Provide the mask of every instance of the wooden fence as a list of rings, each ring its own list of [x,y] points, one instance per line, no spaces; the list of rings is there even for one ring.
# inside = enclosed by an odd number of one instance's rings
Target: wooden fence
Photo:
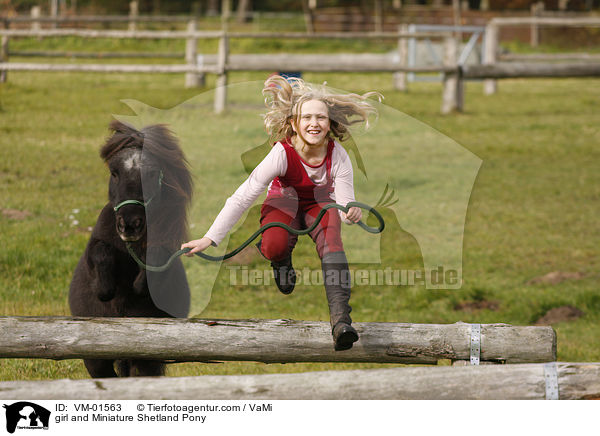
[[[443,38],[449,36],[438,33],[429,34],[425,33],[414,34],[406,32],[405,25],[397,32],[333,32],[320,34],[292,33],[252,33],[216,31],[197,31],[196,20],[190,20],[186,31],[90,30],[86,29],[0,29],[4,49],[0,53],[0,72],[4,82],[8,71],[76,71],[87,72],[186,73],[185,85],[189,87],[203,85],[203,74],[210,73],[218,75],[215,98],[215,111],[219,113],[225,110],[227,77],[229,71],[288,71],[292,70],[326,72],[344,71],[393,72],[398,89],[406,89],[404,72],[440,72],[440,68],[406,68],[407,46],[401,42],[411,38]],[[185,65],[180,65],[65,64],[21,63],[9,62],[9,38],[26,37],[64,37],[73,36],[88,38],[178,39],[186,39]],[[367,54],[351,55],[230,55],[230,42],[231,38],[308,39],[364,39],[373,40],[390,39],[398,41],[398,52],[396,56]],[[200,65],[196,42],[200,39],[219,39],[219,47],[217,55],[207,56],[207,61]]]
[[[462,110],[464,106],[464,79],[485,79],[484,90],[488,95],[496,91],[496,79],[530,77],[600,77],[600,63],[592,61],[558,64],[553,63],[541,64],[535,62],[507,63],[498,62],[498,35],[500,26],[520,25],[531,23],[538,25],[569,26],[600,26],[600,20],[592,18],[493,18],[486,28],[485,49],[485,65],[457,66],[458,41],[454,35],[435,33],[409,33],[403,25],[398,32],[334,32],[318,34],[296,33],[238,33],[222,31],[197,31],[195,20],[189,20],[187,31],[112,31],[69,29],[0,29],[0,82],[6,81],[8,71],[69,71],[113,73],[185,73],[185,85],[189,87],[204,85],[204,74],[217,74],[214,108],[218,114],[226,109],[228,73],[232,71],[299,71],[322,72],[394,72],[394,83],[397,89],[406,89],[406,73],[440,73],[444,74],[441,110],[443,114]],[[185,64],[166,65],[80,64],[57,64],[9,62],[9,38],[22,37],[76,36],[87,38],[186,39]],[[322,39],[390,39],[399,41],[397,53],[391,54],[283,55],[245,55],[230,54],[230,42],[231,38]],[[440,67],[408,68],[406,41],[411,38],[440,38],[444,40],[444,65]],[[216,55],[200,56],[197,52],[197,41],[202,38],[219,39],[219,49]]]
[[[323,322],[283,320],[222,320],[143,318],[87,318],[1,317],[0,358],[95,359],[149,359],[173,361],[253,361],[271,363],[310,362],[355,362],[436,364],[440,358],[462,361],[474,358],[481,362],[512,363],[548,362],[556,360],[556,336],[552,327],[515,326],[496,324],[471,325],[463,323],[444,325],[385,323],[353,323],[361,338],[350,351],[334,352],[329,323]],[[475,332],[479,350],[474,357],[471,343]]]
[[[440,358],[461,362],[470,359],[472,366],[407,367],[367,370],[311,372],[292,374],[147,378],[0,382],[0,399],[154,399],[158,397],[173,399],[424,399],[600,399],[600,363],[574,363],[556,362],[556,335],[551,327],[512,326],[505,324],[464,324],[436,325],[388,323],[354,323],[361,338],[350,351],[333,352],[329,323],[286,320],[226,320],[138,318],[0,317],[0,358],[36,358],[59,359],[88,358],[126,358],[164,360],[168,362],[191,361],[210,362],[232,360],[268,362],[337,362],[436,363]],[[515,363],[511,365],[475,365],[480,359],[482,363]]]
[[[541,26],[566,27],[600,27],[600,18],[591,17],[581,18],[527,17],[519,17],[507,18],[494,18],[487,23],[486,30],[486,36],[484,50],[484,63],[491,68],[498,62],[499,50],[499,33],[501,27],[516,26],[531,26],[532,38],[532,45],[537,45],[537,29]],[[535,75],[534,71],[541,71],[535,64],[524,64],[519,68],[515,70],[515,77],[577,77],[586,76],[586,74],[569,76],[565,76],[565,68],[569,69],[569,66],[559,66],[553,67],[550,64],[543,68],[544,73],[540,76]],[[484,91],[487,95],[497,93],[497,83],[495,79],[505,77],[500,74],[490,74],[490,76],[485,78]],[[590,76],[598,77],[597,69],[588,70]],[[557,76],[548,76],[548,72],[553,70],[557,72]],[[573,71],[581,71],[577,63],[573,67]],[[502,71],[510,71],[510,67],[502,66]],[[580,61],[585,59],[578,58],[576,60]],[[525,73],[526,68],[531,72]],[[528,65],[530,68],[523,67]],[[521,74],[529,74],[524,76]],[[498,75],[501,77],[493,77]]]
[[[577,363],[556,362],[544,364],[496,365],[463,367],[403,367],[383,369],[311,372],[290,374],[148,378],[0,382],[0,399],[50,400],[55,399],[117,400],[166,399],[180,400],[189,399],[233,400],[248,399],[331,399],[342,400],[359,399],[428,400],[461,399],[481,400],[488,399],[523,400],[528,399],[600,399],[600,363]]]

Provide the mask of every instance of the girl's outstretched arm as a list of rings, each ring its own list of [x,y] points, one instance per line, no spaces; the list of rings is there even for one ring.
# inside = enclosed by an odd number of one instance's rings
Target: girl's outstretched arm
[[[267,156],[254,170],[246,180],[225,203],[225,205],[203,238],[195,240],[182,244],[181,249],[188,247],[192,249],[187,255],[190,256],[211,246],[218,246],[226,235],[244,213],[265,190],[271,181],[276,177],[285,174],[287,167],[287,163],[285,150],[281,144],[276,144]]]
[[[213,245],[213,241],[207,237],[203,237],[203,238],[195,240],[190,241],[181,245],[181,249],[187,248],[191,248],[190,252],[186,253],[186,256],[191,257],[196,253],[204,250],[210,246]]]

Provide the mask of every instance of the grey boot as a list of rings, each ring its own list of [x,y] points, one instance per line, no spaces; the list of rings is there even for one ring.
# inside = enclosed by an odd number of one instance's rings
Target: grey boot
[[[330,320],[335,351],[347,350],[351,348],[354,342],[358,341],[358,334],[355,329],[351,326],[352,320],[350,316],[351,308],[348,303],[350,298],[351,290],[351,279],[347,260],[344,252],[339,252],[329,253],[323,256],[322,261],[323,279],[330,312]]]

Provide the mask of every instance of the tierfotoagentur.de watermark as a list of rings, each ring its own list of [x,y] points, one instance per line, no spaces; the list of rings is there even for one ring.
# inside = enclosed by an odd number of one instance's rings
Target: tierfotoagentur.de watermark
[[[433,270],[395,269],[388,267],[381,269],[353,269],[349,271],[329,271],[324,278],[322,269],[311,269],[307,267],[300,269],[296,269],[296,285],[311,286],[323,286],[326,282],[350,284],[352,286],[407,286],[424,285],[429,282],[438,285],[457,285],[459,281],[459,272],[452,269],[445,269],[441,266]],[[272,269],[260,269],[250,268],[246,266],[231,265],[226,267],[229,272],[229,285],[234,286],[269,286],[275,283]]]

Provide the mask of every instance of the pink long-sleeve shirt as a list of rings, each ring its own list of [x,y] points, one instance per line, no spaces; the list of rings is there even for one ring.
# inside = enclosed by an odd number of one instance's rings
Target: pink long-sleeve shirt
[[[226,200],[225,205],[218,215],[205,236],[218,245],[232,228],[244,213],[269,186],[275,177],[284,176],[287,170],[287,159],[285,150],[282,144],[278,142],[274,145],[269,153],[253,171],[243,184]],[[335,140],[332,154],[331,175],[333,182],[334,191],[332,195],[332,200],[344,206],[354,200],[353,171],[350,158],[347,151]],[[326,181],[326,169],[325,160],[317,167],[306,165],[301,159],[303,166],[311,180],[317,185],[324,185]],[[348,220],[343,220],[349,224]]]

